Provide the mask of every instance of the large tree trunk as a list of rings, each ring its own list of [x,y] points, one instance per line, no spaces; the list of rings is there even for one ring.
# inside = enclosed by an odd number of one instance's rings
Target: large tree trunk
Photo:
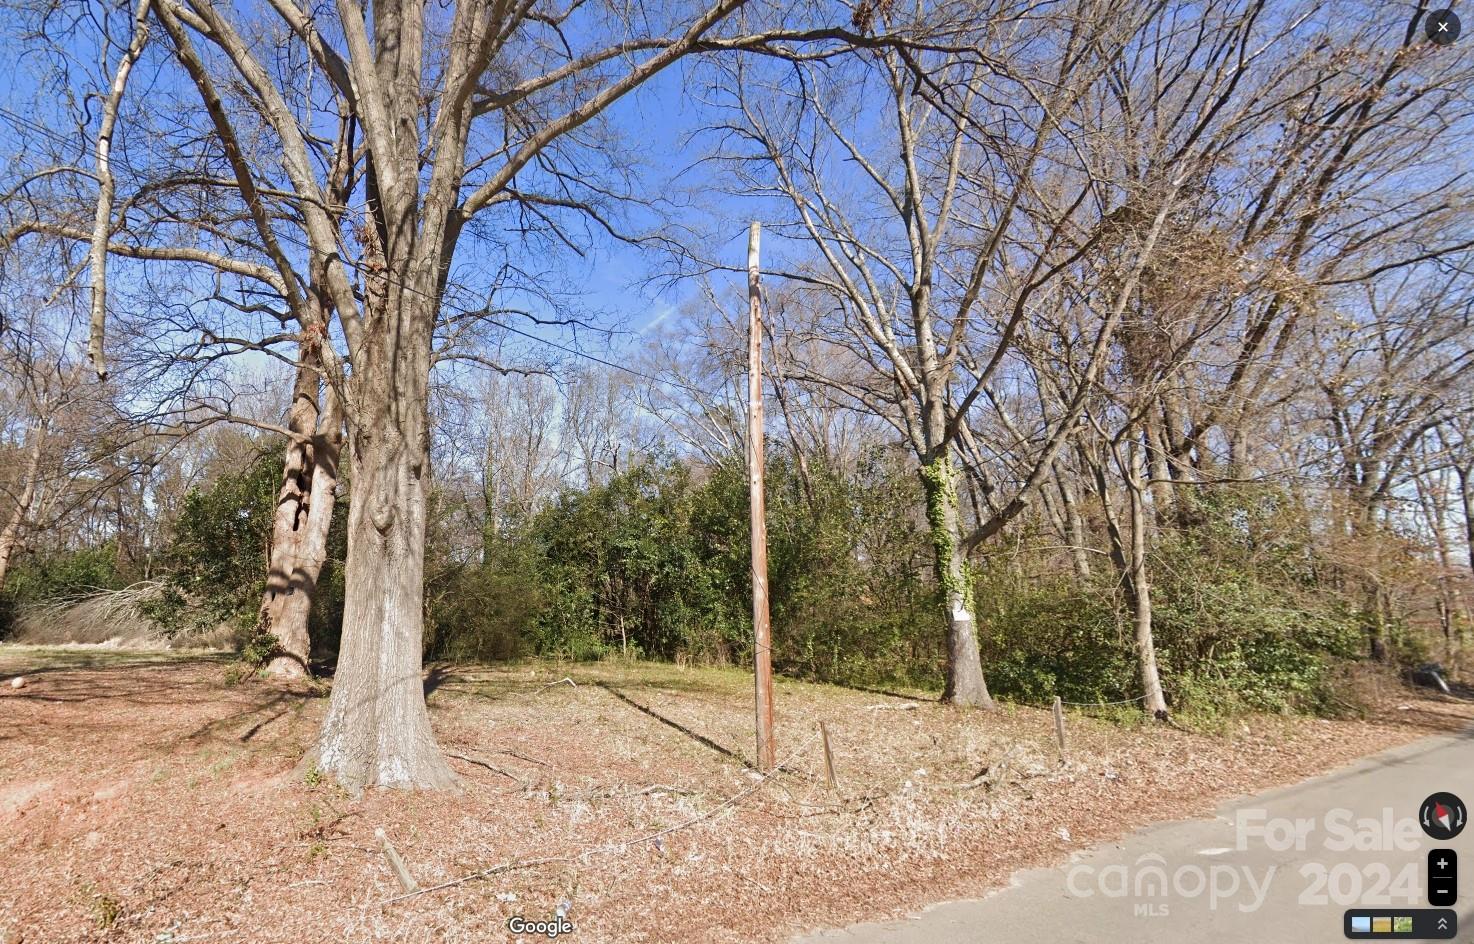
[[[343,420],[338,398],[330,387],[326,390],[327,405],[319,417],[318,396],[319,378],[315,345],[304,342],[288,427],[298,434],[310,438],[310,442],[288,442],[282,485],[275,514],[267,584],[260,610],[260,629],[277,637],[277,653],[268,666],[267,673],[280,677],[301,677],[309,674],[310,642],[309,621],[325,559],[335,503]]]
[[[341,645],[328,711],[317,743],[304,760],[355,792],[365,787],[444,788],[456,782],[432,734],[422,683],[424,545],[429,461],[428,421],[429,333],[412,330],[430,318],[426,293],[411,295],[400,290],[385,302],[397,317],[386,317],[385,329],[364,343],[373,349],[355,367],[349,427],[353,492],[349,510],[345,613]],[[416,284],[407,272],[398,285]]]
[[[0,536],[0,587],[4,583],[14,552],[20,542],[21,532],[35,495],[43,449],[44,425],[38,422],[31,431],[25,468],[22,473],[21,489],[11,513]]]
[[[259,612],[258,629],[277,638],[277,652],[266,669],[269,675],[287,678],[309,675],[310,641],[308,622],[326,552],[337,481],[338,454],[341,447],[341,412],[333,405],[319,417],[319,358],[315,340],[305,336],[299,355],[300,360],[287,427],[301,438],[287,443],[282,480],[273,521],[267,582]],[[328,390],[330,404],[335,404],[332,390]]]
[[[947,664],[943,701],[956,705],[993,709],[994,703],[988,691],[982,669],[974,619],[971,584],[967,574],[961,543],[956,473],[949,456],[945,453],[921,469],[936,568],[947,620]]]

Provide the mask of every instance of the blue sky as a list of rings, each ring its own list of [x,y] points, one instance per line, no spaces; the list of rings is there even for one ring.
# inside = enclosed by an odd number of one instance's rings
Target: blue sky
[[[690,283],[651,285],[648,277],[669,264],[664,255],[627,245],[590,226],[585,257],[561,250],[553,258],[529,260],[557,272],[553,284],[575,293],[567,298],[590,315],[592,323],[621,332],[608,340],[595,333],[581,333],[575,342],[603,354],[641,344],[644,333],[673,326],[673,317],[696,290]],[[610,123],[631,143],[632,152],[646,167],[641,184],[656,194],[670,192],[675,172],[694,161],[695,152],[683,143],[701,124],[700,111],[683,92],[690,66],[676,65],[615,105],[609,114]],[[53,63],[34,55],[26,56],[18,35],[25,25],[16,17],[0,23],[0,47],[16,65],[12,81],[0,88],[0,108],[68,135],[79,107],[68,108],[42,81]],[[83,29],[64,49],[74,61],[73,95],[101,89],[95,34]],[[728,197],[713,193],[706,210],[731,216],[729,242],[719,248],[726,263],[743,264],[747,209]],[[187,98],[193,90],[184,88],[176,70],[160,74],[141,63],[130,84],[129,97],[138,101],[171,91]],[[45,142],[47,137],[0,114],[0,149],[13,156],[24,138]],[[116,160],[122,165],[141,164],[138,146],[128,141],[126,128],[122,129]],[[118,261],[109,264],[114,286],[125,292],[135,264]],[[473,240],[465,240],[456,264],[474,271],[479,260]],[[91,152],[76,146],[67,155],[85,169],[92,166]],[[677,223],[696,223],[699,215],[677,207],[670,212]],[[634,215],[627,222],[637,232],[653,224],[651,218]],[[693,186],[704,169],[685,174],[680,183]],[[472,296],[484,288],[471,277],[465,287]],[[518,324],[538,335],[554,330],[530,324]],[[564,331],[555,333],[565,344],[572,340]],[[739,276],[731,275],[733,287],[740,285]],[[88,109],[95,120],[95,100]]]

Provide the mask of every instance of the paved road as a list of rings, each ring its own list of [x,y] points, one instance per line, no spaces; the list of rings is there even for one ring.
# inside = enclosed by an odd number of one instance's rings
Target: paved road
[[[1061,868],[1017,873],[1010,887],[981,900],[947,902],[904,920],[812,933],[794,944],[1015,944],[1239,942],[1309,944],[1344,940],[1342,920],[1346,907],[1371,905],[1378,883],[1389,900],[1378,908],[1426,907],[1427,850],[1441,845],[1459,852],[1459,941],[1474,942],[1474,826],[1450,842],[1436,844],[1416,826],[1417,808],[1429,793],[1447,789],[1474,805],[1474,734],[1431,738],[1368,758],[1326,776],[1225,805],[1212,820],[1160,824],[1077,855]],[[1276,817],[1302,820],[1303,849],[1296,848],[1293,825],[1283,824],[1283,833],[1254,834],[1254,827],[1274,826]],[[1351,835],[1372,846],[1387,842],[1402,846],[1388,851],[1328,849]],[[1152,865],[1163,867],[1170,887],[1166,895],[1154,895]],[[1302,896],[1318,894],[1324,903],[1302,902]]]

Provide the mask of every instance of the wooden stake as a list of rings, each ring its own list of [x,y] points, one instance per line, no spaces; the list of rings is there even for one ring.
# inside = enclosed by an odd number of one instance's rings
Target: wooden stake
[[[826,723],[821,720],[819,725],[823,746],[827,786],[830,791],[837,791],[838,787],[829,735]]]
[[[1066,742],[1065,725],[1061,698],[1055,695],[1053,706],[1053,711],[1061,761],[1065,761],[1067,743]]]
[[[771,634],[769,616],[764,476],[764,423],[762,369],[762,328],[759,255],[761,226],[756,220],[750,225],[748,246],[749,354],[748,394],[749,398],[747,450],[750,501],[752,594],[753,612],[757,765],[760,771],[769,771],[775,766],[771,665]]]
[[[384,853],[404,893],[413,893],[419,891],[420,887],[410,874],[405,864],[393,846],[383,828],[378,828],[375,834],[382,844]]]

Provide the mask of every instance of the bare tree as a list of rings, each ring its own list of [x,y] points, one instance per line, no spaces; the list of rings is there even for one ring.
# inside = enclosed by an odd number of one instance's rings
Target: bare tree
[[[453,778],[433,740],[419,682],[424,548],[430,433],[428,410],[435,327],[443,320],[456,250],[490,213],[524,213],[557,232],[556,216],[571,212],[606,221],[604,190],[561,164],[568,155],[599,143],[586,129],[621,98],[692,52],[761,47],[787,55],[792,43],[823,44],[830,50],[861,38],[850,29],[773,22],[757,30],[721,29],[744,3],[722,0],[700,10],[461,2],[446,10],[416,4],[336,5],[329,14],[274,0],[254,10],[226,10],[206,0],[159,0],[134,7],[132,37],[113,74],[97,148],[102,193],[92,234],[93,252],[94,336],[101,335],[105,256],[129,249],[109,240],[112,191],[105,166],[141,34],[156,23],[174,65],[198,93],[193,112],[207,120],[208,150],[229,168],[222,184],[253,231],[251,263],[199,247],[137,248],[138,257],[189,261],[266,284],[300,328],[342,343],[321,345],[323,375],[342,399],[354,493],[348,525],[347,597],[342,648],[324,728],[307,760],[348,786],[446,786]],[[359,233],[345,228],[345,208],[335,200],[335,152],[350,162],[343,192],[363,201],[365,224]],[[316,130],[325,113],[353,145],[341,149]],[[276,48],[283,37],[295,53],[285,61]],[[250,144],[270,140],[269,159]],[[749,24],[768,12],[752,9]]]
[[[1081,3],[1062,38],[1045,39],[987,25],[1025,14],[1024,8],[1004,8],[981,26],[977,56],[918,60],[900,51],[882,51],[844,72],[812,66],[769,78],[737,70],[726,79],[734,119],[716,130],[749,146],[726,154],[749,189],[784,201],[789,217],[773,228],[805,250],[782,274],[812,300],[797,310],[808,317],[774,329],[797,337],[810,358],[790,363],[787,376],[841,395],[851,407],[885,418],[904,437],[916,459],[944,605],[949,655],[944,699],[955,704],[991,706],[979,654],[968,554],[1011,522],[1035,497],[1079,417],[1181,184],[1202,152],[1188,143],[1175,167],[1148,181],[1103,177],[1110,161],[1092,151],[1123,122],[1106,91],[1123,57],[1154,16],[1108,3]],[[1070,269],[1087,267],[1110,251],[1110,298],[1085,345],[1087,358],[1059,412],[1050,415],[1021,463],[1014,486],[1004,495],[988,477],[969,417],[975,405],[1008,380],[1020,331],[1055,297],[1053,285]],[[969,524],[961,498],[970,485],[959,474],[959,459],[988,498]],[[882,111],[853,93],[862,86],[885,103]],[[1219,92],[1224,77],[1200,94]]]
[[[32,508],[41,471],[41,463],[47,430],[45,418],[39,418],[29,427],[24,448],[24,456],[19,474],[19,491],[9,495],[12,505],[0,533],[0,585],[4,580],[14,553],[21,539],[22,532]]]
[[[1410,488],[1421,467],[1420,456],[1438,430],[1465,418],[1472,408],[1467,392],[1474,369],[1474,334],[1470,318],[1474,300],[1460,283],[1441,274],[1409,269],[1380,286],[1368,285],[1361,300],[1365,315],[1349,312],[1310,329],[1324,361],[1317,367],[1332,481],[1338,483],[1339,502],[1355,559],[1344,563],[1366,580],[1366,626],[1370,655],[1382,661],[1389,657],[1386,632],[1388,605],[1379,572],[1378,544],[1367,539],[1387,529],[1389,506]]]
[[[0,394],[6,401],[0,435],[7,461],[0,478],[0,585],[29,536],[109,494],[118,502],[118,487],[135,469],[109,454],[108,446],[117,440],[119,413],[113,407],[114,387],[86,384],[84,366],[78,363],[69,341],[77,323],[79,298],[74,270],[53,244],[3,259],[5,276],[0,291]]]

